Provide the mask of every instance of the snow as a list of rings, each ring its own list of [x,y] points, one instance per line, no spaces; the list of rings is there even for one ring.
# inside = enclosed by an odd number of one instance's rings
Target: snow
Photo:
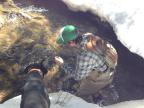
[[[94,14],[98,15],[102,17],[102,19],[105,19],[109,21],[113,27],[117,35],[119,40],[128,48],[133,52],[138,54],[143,57],[144,57],[144,49],[143,45],[144,41],[143,37],[144,33],[143,27],[144,23],[143,18],[144,20],[144,11],[143,0],[103,0],[62,0],[71,10],[76,11],[84,11],[84,12],[89,10],[90,11]]]
[[[61,91],[57,93],[54,93],[50,94],[51,106],[50,108],[89,108],[87,107],[94,108],[102,108],[100,107],[99,106],[94,104],[88,103],[82,99],[71,94],[66,92],[61,92]],[[6,101],[4,104],[0,105],[0,108],[9,108],[10,105],[11,107],[12,108],[20,108],[20,104],[21,96],[18,96],[14,98],[9,100],[10,101]]]
[[[50,94],[51,106],[50,108],[144,108],[144,100],[139,100],[131,101],[123,102],[113,105],[102,107],[99,106],[95,104],[89,103],[88,103],[82,99],[73,95],[69,93],[60,91],[61,92],[55,93]],[[0,108],[20,108],[20,104],[21,96],[18,96],[14,98],[9,100],[10,101],[6,101],[5,103],[0,105]]]
[[[66,108],[89,108],[87,107],[92,108],[102,108],[100,107],[99,106],[94,104],[88,103],[82,99],[71,94],[66,92],[59,92],[58,94],[56,93],[51,95],[51,97],[52,107],[50,108],[61,108],[61,107]],[[59,107],[55,107],[55,105],[58,106],[59,106]],[[60,99],[57,98],[60,96]]]

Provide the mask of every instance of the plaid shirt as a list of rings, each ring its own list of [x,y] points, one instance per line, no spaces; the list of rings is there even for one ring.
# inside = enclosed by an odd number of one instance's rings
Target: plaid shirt
[[[106,63],[104,55],[96,51],[94,52],[88,51],[84,49],[84,46],[87,42],[88,40],[89,39],[85,36],[84,35],[81,44],[80,42],[81,49],[83,49],[77,56],[77,59],[75,69],[68,64],[66,64],[66,63],[62,65],[63,70],[64,68],[65,73],[69,75],[75,79],[76,80],[81,80],[87,77],[92,70],[95,70],[99,72],[105,72],[107,70],[108,66]]]

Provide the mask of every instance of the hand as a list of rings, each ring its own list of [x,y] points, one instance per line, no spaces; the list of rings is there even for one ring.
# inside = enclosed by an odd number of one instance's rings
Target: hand
[[[55,56],[55,62],[60,65],[62,65],[64,62],[62,58],[58,56]]]

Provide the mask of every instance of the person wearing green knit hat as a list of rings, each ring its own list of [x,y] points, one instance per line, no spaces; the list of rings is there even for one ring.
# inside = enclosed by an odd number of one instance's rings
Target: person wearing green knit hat
[[[60,31],[60,33],[56,41],[59,45],[62,45],[63,49],[61,52],[65,55],[60,54],[62,57],[66,56],[64,52],[64,50],[68,50],[72,51],[71,52],[66,54],[71,54],[67,56],[73,58],[75,55],[76,60],[75,64],[71,65],[67,60],[64,60],[60,57],[56,56],[55,58],[55,62],[59,64],[64,71],[65,73],[68,77],[64,78],[66,80],[63,83],[62,89],[75,94],[80,97],[90,102],[86,97],[103,95],[100,91],[104,88],[112,83],[114,72],[116,71],[117,61],[117,53],[113,46],[108,42],[102,39],[102,38],[91,33],[86,33],[82,35],[78,34],[77,29],[78,28],[73,25],[65,25]],[[110,93],[108,93],[112,95],[114,94]],[[109,91],[112,92],[114,91]],[[103,96],[106,97],[108,96]],[[112,97],[114,96],[109,96]]]
[[[77,38],[78,35],[76,27],[72,25],[68,25],[64,26],[60,31],[60,34],[57,39],[57,43],[60,44],[64,44],[64,45],[68,43],[68,42],[73,40]]]

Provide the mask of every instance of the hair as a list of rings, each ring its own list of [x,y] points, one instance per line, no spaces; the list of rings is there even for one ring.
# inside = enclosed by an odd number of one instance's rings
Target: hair
[[[82,40],[82,36],[80,35],[78,35],[76,39],[74,41],[76,44],[81,42]]]

